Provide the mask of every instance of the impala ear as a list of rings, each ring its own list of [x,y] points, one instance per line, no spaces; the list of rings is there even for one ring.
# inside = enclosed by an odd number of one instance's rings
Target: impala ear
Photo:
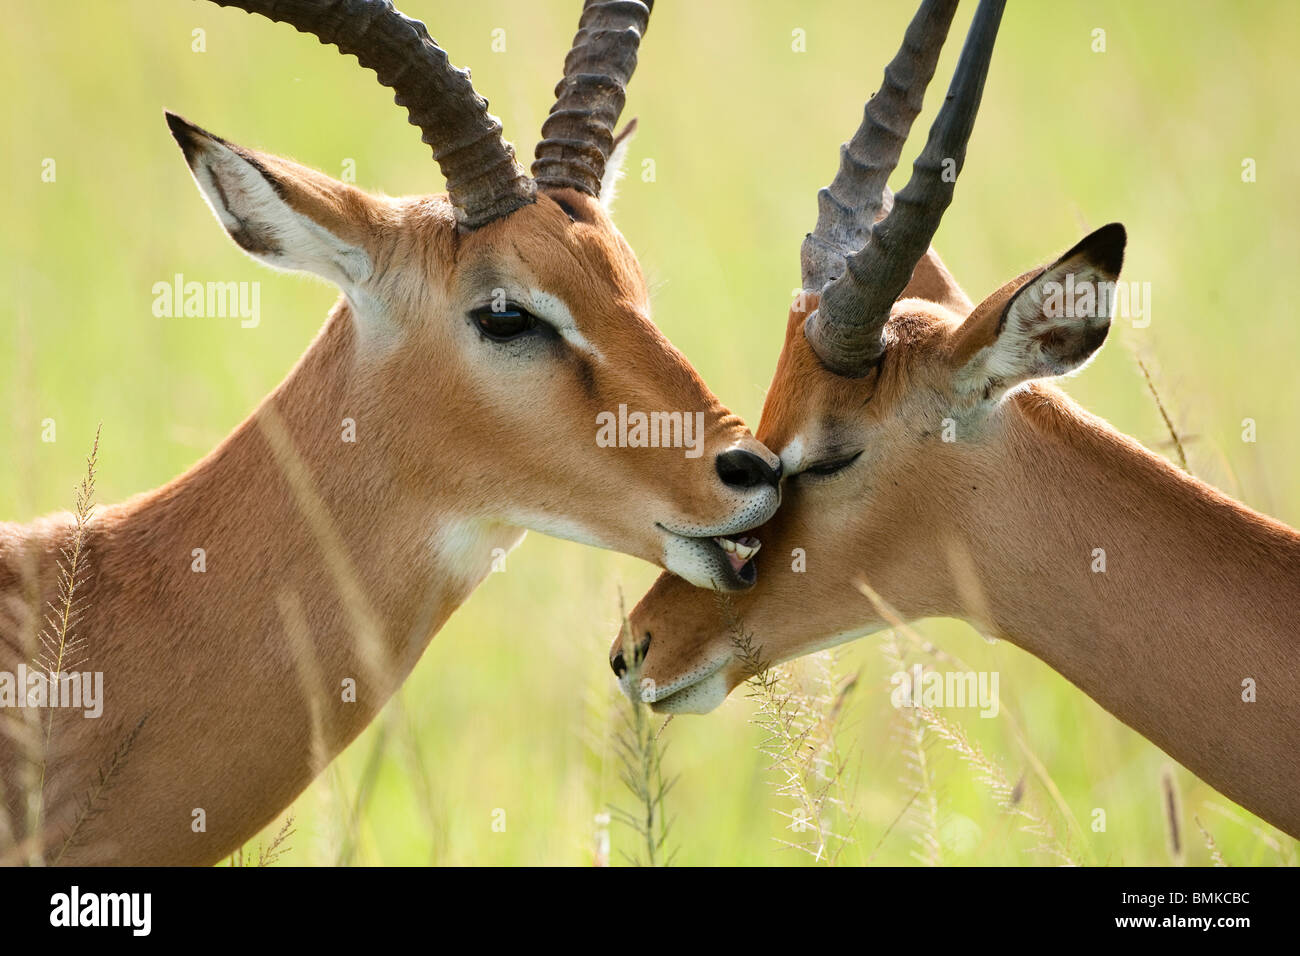
[[[1051,265],[1002,289],[974,311],[961,332],[957,354],[963,359],[957,380],[960,390],[990,399],[1028,380],[1067,374],[1083,367],[1099,349],[1107,335],[1126,242],[1125,227],[1115,222],[1093,232]]]
[[[607,214],[612,214],[613,205],[617,192],[617,184],[625,175],[624,165],[631,139],[637,128],[637,118],[632,118],[614,138],[614,147],[605,165],[601,182],[599,200]]]
[[[204,197],[232,239],[253,258],[277,268],[314,273],[346,290],[368,279],[374,268],[364,247],[369,199],[359,190],[289,161],[249,150],[215,136],[168,111],[166,120]]]

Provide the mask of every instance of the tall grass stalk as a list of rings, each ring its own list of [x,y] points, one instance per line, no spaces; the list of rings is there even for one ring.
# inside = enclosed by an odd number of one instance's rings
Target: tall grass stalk
[[[360,780],[355,789],[352,804],[347,816],[342,842],[335,862],[336,866],[352,866],[359,848],[362,825],[366,809],[375,790],[378,777],[388,745],[391,733],[390,723],[394,720],[393,709],[386,709],[383,718],[379,723],[375,737],[364,763]]]
[[[942,864],[942,844],[940,836],[938,798],[934,788],[932,771],[927,750],[925,724],[913,707],[899,708],[898,728],[901,739],[904,768],[903,784],[912,795],[902,815],[911,826],[917,847],[912,853],[913,858],[924,865],[937,866]],[[891,673],[905,671],[905,658],[894,629],[889,629],[884,634],[881,644],[882,653]]]
[[[269,844],[259,844],[256,856],[246,855],[242,847],[236,850],[229,859],[229,867],[265,867],[274,865],[289,849],[288,840],[296,831],[294,827],[294,814],[291,808],[281,827]]]
[[[1181,819],[1182,815],[1181,802],[1177,790],[1174,773],[1171,767],[1165,766],[1161,774],[1161,783],[1163,798],[1163,805],[1169,854],[1174,864],[1180,866],[1185,864],[1185,849],[1182,832]]]
[[[1191,474],[1183,439],[1164,403],[1157,388],[1154,376],[1146,361],[1135,350],[1134,358],[1156,407],[1170,436],[1172,446],[1176,453],[1179,464],[1183,471]]]
[[[859,683],[857,675],[841,681],[834,673],[833,657],[828,654],[811,655],[811,666],[820,670],[816,675],[799,674],[794,667],[770,665],[724,595],[717,596],[729,629],[732,645],[745,670],[750,673],[748,695],[757,705],[751,720],[764,734],[757,748],[770,762],[767,770],[776,775],[775,794],[792,805],[792,809],[777,809],[793,839],[776,838],[780,846],[805,852],[820,864],[834,865],[853,840],[856,815],[843,787],[847,764],[838,746],[837,733],[848,700]]]
[[[147,711],[114,752],[107,765],[98,769],[96,778],[86,793],[81,797],[77,813],[53,861],[57,865],[69,850],[79,846],[85,826],[102,811],[107,794],[124,768],[137,739],[149,717]]]
[[[1023,819],[1021,829],[1041,838],[1034,851],[1047,853],[1073,865],[1080,864],[1069,847],[1069,839],[1062,843],[1051,825],[1024,804],[1023,779],[1012,785],[1001,768],[987,757],[979,746],[967,739],[965,730],[947,721],[930,708],[915,708],[919,716],[944,743],[975,770],[979,780],[992,790],[1001,809]],[[1052,795],[1068,827],[1078,830],[1083,851],[1089,852],[1079,824],[1041,761],[1032,752],[1010,708],[1001,701],[997,713],[1012,725],[1023,753]],[[859,579],[858,590],[875,606],[876,612],[899,633],[936,656],[951,661],[962,670],[974,670],[956,657],[941,651],[918,635],[871,585]]]
[[[47,695],[56,694],[63,671],[84,662],[86,641],[74,632],[87,609],[86,601],[79,595],[87,577],[89,556],[88,531],[93,515],[98,448],[102,429],[101,424],[96,431],[91,450],[86,460],[86,472],[76,489],[72,534],[68,544],[61,548],[56,599],[49,604],[33,664],[46,670],[48,677]],[[38,836],[37,847],[43,846],[42,832],[45,814],[45,789],[54,719],[56,708],[52,699],[47,699],[48,709],[40,747],[39,773],[34,800],[35,805],[30,833]],[[85,807],[74,828],[79,830]]]
[[[446,843],[445,821],[425,756],[421,748],[415,718],[399,693],[391,706],[397,707],[394,716],[406,779],[410,781],[413,793],[430,838],[428,864],[434,865],[438,863],[443,854]]]
[[[977,780],[990,790],[1000,808],[1010,816],[1018,818],[1021,831],[1038,838],[1038,842],[1030,851],[1055,857],[1067,865],[1077,866],[1080,862],[1065,844],[1058,839],[1051,824],[1037,812],[1028,799],[1022,781],[1012,784],[1001,767],[986,755],[979,745],[970,740],[962,727],[946,720],[931,708],[917,707],[917,713],[932,731],[975,772]]]
[[[1197,826],[1201,834],[1214,866],[1217,867],[1226,867],[1230,866],[1223,856],[1216,842],[1210,832],[1203,824],[1198,816],[1194,815],[1193,819]]]
[[[637,803],[634,810],[627,810],[614,806],[610,807],[611,819],[628,827],[638,835],[641,844],[637,854],[622,851],[624,858],[634,865],[662,866],[671,864],[675,852],[669,853],[666,848],[672,820],[666,815],[665,800],[677,781],[676,777],[665,779],[663,765],[666,746],[660,745],[647,704],[634,693],[622,709],[622,729],[614,736],[614,748],[621,765],[620,778]],[[631,686],[638,687],[639,663],[628,617],[620,594],[621,631],[620,636],[625,660],[631,670]]]
[[[1282,865],[1297,866],[1298,862],[1296,850],[1300,842],[1281,834],[1253,820],[1245,818],[1239,813],[1211,800],[1205,800],[1202,805],[1227,820],[1250,831],[1267,848],[1275,853]]]

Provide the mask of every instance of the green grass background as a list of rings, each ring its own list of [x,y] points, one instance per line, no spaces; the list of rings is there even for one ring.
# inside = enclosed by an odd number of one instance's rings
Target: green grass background
[[[204,455],[272,389],[304,349],[336,296],[331,287],[259,268],[226,238],[198,194],[161,118],[166,106],[225,137],[338,174],[354,158],[359,186],[395,194],[440,191],[443,185],[418,136],[370,73],[289,28],[192,0],[5,2],[0,183],[0,520],[21,520],[68,505],[97,424],[103,422],[98,497],[109,502],[161,484]],[[1292,285],[1300,259],[1296,171],[1299,7],[1286,2],[1011,2],[963,176],[935,244],[974,299],[1071,245],[1089,228],[1122,219],[1131,237],[1124,277],[1152,283],[1152,325],[1139,331],[1120,321],[1097,362],[1066,387],[1088,407],[1167,455],[1167,434],[1132,360],[1135,349],[1152,362],[1197,474],[1288,524],[1300,524],[1300,330]],[[909,3],[660,0],[624,114],[641,118],[616,214],[652,282],[656,320],[726,403],[756,425],[798,274],[798,244],[815,219],[815,190],[826,182],[913,10]],[[357,863],[590,864],[599,814],[610,802],[627,804],[609,742],[617,708],[605,652],[618,620],[618,588],[632,604],[657,572],[637,560],[532,535],[438,635],[386,718],[411,733],[390,735],[357,827]],[[1159,775],[1171,761],[1033,658],[952,622],[926,622],[920,631],[978,668],[1000,670],[1003,698],[1085,829],[1096,806],[1107,810],[1107,832],[1087,834],[1086,858],[1113,864],[1169,863]],[[665,732],[678,863],[801,863],[775,842],[783,824],[747,701],[738,695],[713,716],[675,720]],[[402,1],[473,76],[524,157],[529,157],[577,20],[578,0]],[[910,863],[915,845],[905,823],[889,830],[909,799],[878,640],[865,639],[840,654],[841,673],[863,672],[841,743],[851,758],[857,841],[846,862]],[[1025,864],[1041,858],[962,762],[934,744],[945,863]],[[1294,862],[1295,846],[1178,768],[1187,862],[1210,859],[1190,817],[1197,815],[1232,864]],[[287,862],[331,862],[378,730],[373,726],[297,803]],[[245,331],[236,320],[154,318],[150,286],[179,272],[188,278],[261,281],[261,327]],[[1009,724],[949,711],[1016,780],[1028,765]],[[949,77],[973,4],[963,5],[935,86]],[[43,418],[57,420],[58,442],[39,441]],[[57,182],[40,181],[43,158],[57,160]],[[1242,183],[1244,157],[1257,160],[1258,182]],[[614,857],[636,841],[615,825]],[[1245,417],[1257,421],[1258,442],[1240,440]],[[193,29],[206,30],[206,52],[191,51]],[[1106,53],[1091,51],[1095,28],[1106,30]],[[806,53],[791,50],[794,29],[806,30]],[[1028,792],[1050,814],[1050,803],[1032,778]],[[641,181],[642,160],[654,159],[656,181]],[[496,27],[505,29],[506,52],[491,52]],[[495,809],[505,810],[505,832],[492,829]],[[924,140],[918,125],[905,164]]]

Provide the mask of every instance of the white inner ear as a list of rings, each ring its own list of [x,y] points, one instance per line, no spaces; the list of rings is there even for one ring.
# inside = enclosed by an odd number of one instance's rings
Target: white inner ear
[[[600,202],[607,214],[612,214],[613,205],[617,195],[618,183],[624,178],[625,172],[624,166],[627,156],[632,136],[629,131],[616,144],[614,149],[605,166],[600,187]]]
[[[282,199],[258,169],[223,144],[205,139],[195,157],[192,172],[208,204],[229,233],[255,236],[263,249],[245,249],[253,258],[277,268],[313,273],[349,291],[370,277],[374,267],[365,251],[344,241],[327,229],[294,209]]]
[[[967,392],[984,392],[991,399],[1028,380],[1069,374],[1082,369],[1095,354],[1096,349],[1079,357],[1063,356],[1051,352],[1046,346],[1055,331],[1064,330],[1070,338],[1082,337],[1088,330],[1108,326],[1115,296],[1115,279],[1081,258],[1073,258],[1054,265],[1016,294],[1007,309],[1004,324],[994,343],[976,353],[958,377],[959,388]]]

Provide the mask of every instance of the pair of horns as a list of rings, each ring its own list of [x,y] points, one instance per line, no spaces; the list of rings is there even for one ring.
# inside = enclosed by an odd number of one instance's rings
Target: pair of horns
[[[353,56],[395,94],[397,104],[407,109],[411,123],[420,130],[444,176],[458,222],[465,229],[475,229],[533,202],[538,188],[573,188],[597,197],[605,165],[614,147],[613,131],[624,104],[625,88],[635,68],[640,40],[647,26],[653,0],[585,0],[577,34],[565,62],[563,78],[556,89],[556,101],[544,126],[531,176],[519,166],[512,146],[503,138],[500,121],[488,112],[488,102],[474,91],[468,70],[456,69],[422,23],[398,12],[390,0],[212,0],[221,5],[239,8],[289,25]]]
[[[819,306],[805,322],[805,337],[825,366],[838,374],[855,377],[866,374],[884,354],[883,330],[892,306],[907,285],[918,262],[924,256],[951,200],[977,113],[1005,0],[980,0],[947,95],[906,186],[892,197],[885,183],[897,162],[936,65],[957,5],[956,0],[924,0],[905,33],[902,46],[886,69],[881,89],[866,105],[863,122],[851,140],[842,147],[840,168],[830,186],[818,192],[819,214],[814,231],[806,237],[801,250],[803,288],[820,294]]]

